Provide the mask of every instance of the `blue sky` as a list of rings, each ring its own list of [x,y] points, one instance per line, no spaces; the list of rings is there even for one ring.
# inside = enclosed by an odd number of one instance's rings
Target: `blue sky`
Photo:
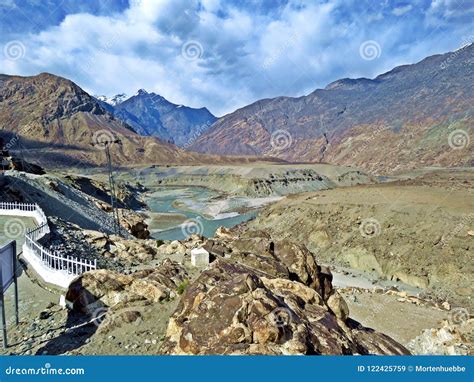
[[[231,1],[209,0],[105,0],[99,1],[55,0],[0,0],[0,73],[32,75],[42,72],[50,72],[71,79],[91,94],[111,96],[123,92],[131,96],[140,88],[155,92],[176,103],[197,107],[205,106],[219,116],[262,98],[304,95],[337,79],[347,77],[373,77],[398,65],[416,62],[429,55],[454,50],[474,40],[474,0],[416,0],[412,1],[348,0],[307,1],[291,0],[237,0]]]

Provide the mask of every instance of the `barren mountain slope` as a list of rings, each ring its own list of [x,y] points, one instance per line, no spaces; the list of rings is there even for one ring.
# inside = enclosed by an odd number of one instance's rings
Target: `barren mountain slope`
[[[292,161],[326,162],[331,164],[354,165],[377,173],[390,172],[429,165],[456,166],[473,164],[473,145],[468,143],[472,140],[474,120],[473,116],[474,92],[472,85],[474,78],[474,44],[454,52],[429,57],[416,64],[400,66],[373,79],[341,79],[330,84],[324,89],[319,89],[306,96],[297,98],[283,97],[261,100],[227,115],[220,119],[194,143],[191,149],[201,152],[236,155],[242,154],[269,155]]]
[[[114,115],[132,126],[140,135],[149,136],[155,136],[167,141],[174,143],[179,146],[185,147],[191,143],[211,125],[217,119],[205,108],[196,109],[181,105],[177,105],[170,102],[160,95],[153,93],[149,93],[142,89],[137,94],[122,102],[113,107]]]
[[[289,238],[306,245],[325,263],[336,264],[374,273],[382,279],[398,281],[433,292],[443,298],[465,306],[472,306],[473,278],[472,249],[474,236],[474,192],[474,174],[472,170],[438,171],[425,174],[418,178],[376,185],[362,185],[303,194],[288,197],[266,208],[255,220],[248,223],[249,227],[267,230],[276,238]]]
[[[22,155],[41,163],[55,165],[66,164],[71,166],[105,164],[104,142],[119,139],[120,143],[113,143],[111,150],[115,163],[125,165],[140,163],[157,163],[166,164],[227,162],[227,159],[214,156],[206,156],[187,152],[153,137],[143,137],[135,133],[130,126],[117,119],[103,108],[96,99],[92,97],[71,81],[51,74],[43,73],[37,76],[27,77],[0,75],[0,134],[6,143],[6,148],[14,152],[22,148]]]

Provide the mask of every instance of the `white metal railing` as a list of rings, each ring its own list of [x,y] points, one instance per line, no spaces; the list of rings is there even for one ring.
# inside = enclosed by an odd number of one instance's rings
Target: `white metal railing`
[[[36,204],[0,202],[0,214],[31,216],[37,221],[38,227],[27,231],[25,235],[25,246],[36,258],[43,265],[51,270],[57,271],[69,275],[76,276],[91,270],[97,269],[97,261],[82,259],[70,256],[61,255],[54,253],[40,244],[38,241],[40,239],[50,232],[46,216],[40,207]]]
[[[28,211],[32,211],[41,210],[37,204],[29,203],[8,202],[0,202],[0,210],[13,210]]]
[[[25,244],[48,268],[65,272],[70,275],[79,275],[83,273],[97,268],[96,260],[93,261],[70,256],[58,255],[45,248],[31,237],[30,238],[30,233],[27,233],[25,239]]]

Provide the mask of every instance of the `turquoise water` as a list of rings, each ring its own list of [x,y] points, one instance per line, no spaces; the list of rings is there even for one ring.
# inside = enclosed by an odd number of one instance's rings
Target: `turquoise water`
[[[212,219],[199,212],[199,208],[206,205],[208,201],[221,197],[218,193],[208,189],[199,187],[161,187],[155,189],[153,194],[147,198],[146,202],[152,212],[167,213],[172,213],[184,215],[188,222],[183,225],[175,226],[158,232],[154,231],[152,234],[153,238],[164,240],[181,240],[193,233],[198,233],[206,237],[212,237],[219,226],[229,227],[228,228],[249,220],[255,217],[257,213],[255,210],[234,216],[221,219]],[[179,206],[173,206],[174,202],[179,202]],[[196,208],[188,209],[190,205]]]

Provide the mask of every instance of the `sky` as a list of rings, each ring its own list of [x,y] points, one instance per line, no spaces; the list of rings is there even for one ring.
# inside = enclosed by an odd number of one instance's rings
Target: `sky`
[[[139,88],[159,94],[172,102],[193,107],[206,107],[218,117],[263,98],[305,95],[340,78],[374,77],[398,65],[415,63],[430,55],[454,50],[474,41],[474,0],[417,0],[409,1],[367,0],[261,0],[186,0],[104,0],[98,1],[56,0],[0,0],[0,74],[33,75],[46,71],[71,79],[92,95],[112,96],[119,93],[135,94]]]

